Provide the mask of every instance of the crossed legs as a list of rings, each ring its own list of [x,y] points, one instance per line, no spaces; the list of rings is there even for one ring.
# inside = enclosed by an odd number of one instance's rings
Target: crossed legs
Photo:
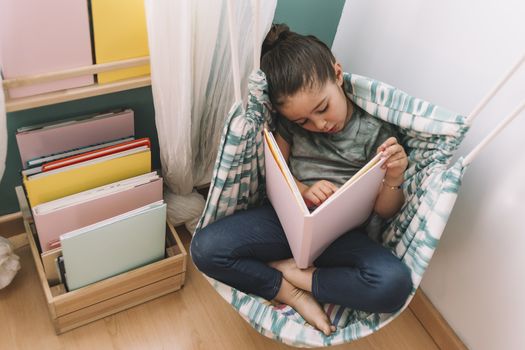
[[[194,235],[190,249],[193,261],[200,270],[209,276],[245,292],[258,295],[268,300],[276,300],[289,305],[302,315],[304,319],[327,335],[335,330],[319,303],[334,303],[365,311],[378,312],[392,312],[402,306],[411,289],[410,276],[406,267],[387,250],[371,240],[364,234],[357,232],[350,232],[340,237],[315,261],[314,266],[303,270],[297,268],[285,236],[276,214],[270,204],[258,208],[240,212],[212,223]]]

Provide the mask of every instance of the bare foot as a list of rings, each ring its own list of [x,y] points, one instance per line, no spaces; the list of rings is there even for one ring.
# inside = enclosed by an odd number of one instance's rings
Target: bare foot
[[[289,305],[293,308],[310,324],[321,331],[327,336],[331,334],[336,328],[330,322],[329,318],[319,304],[310,293],[307,292],[294,286],[283,277],[281,287],[275,299]]]
[[[311,292],[312,288],[312,277],[316,267],[311,267],[304,269],[298,268],[293,258],[271,262],[268,265],[282,272],[285,279],[295,286],[306,291]]]

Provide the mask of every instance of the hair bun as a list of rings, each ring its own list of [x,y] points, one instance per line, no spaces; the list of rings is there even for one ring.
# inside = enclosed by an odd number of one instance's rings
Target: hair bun
[[[281,42],[285,40],[292,33],[289,28],[286,24],[272,24],[271,28],[264,40],[262,45],[262,49],[261,56],[264,56],[267,52],[271,50]]]

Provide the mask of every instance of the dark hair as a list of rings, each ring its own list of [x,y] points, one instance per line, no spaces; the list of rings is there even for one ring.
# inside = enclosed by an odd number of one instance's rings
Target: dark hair
[[[292,95],[306,88],[322,87],[327,81],[337,81],[333,65],[336,61],[329,47],[313,35],[305,36],[291,31],[286,24],[273,24],[263,43],[261,55],[261,69],[266,74],[269,90],[270,101],[275,105],[281,104],[284,98]]]

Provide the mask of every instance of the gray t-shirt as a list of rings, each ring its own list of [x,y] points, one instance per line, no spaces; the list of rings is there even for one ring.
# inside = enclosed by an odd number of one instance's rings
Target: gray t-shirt
[[[353,103],[353,113],[347,125],[339,132],[334,134],[318,133],[307,131],[297,124],[289,121],[283,117],[279,118],[277,125],[277,131],[287,142],[290,146],[289,165],[292,174],[300,181],[309,186],[320,180],[327,180],[339,186],[343,184],[371,159],[375,156],[378,147],[391,136],[398,137],[396,130],[393,125],[378,119],[374,117]]]

